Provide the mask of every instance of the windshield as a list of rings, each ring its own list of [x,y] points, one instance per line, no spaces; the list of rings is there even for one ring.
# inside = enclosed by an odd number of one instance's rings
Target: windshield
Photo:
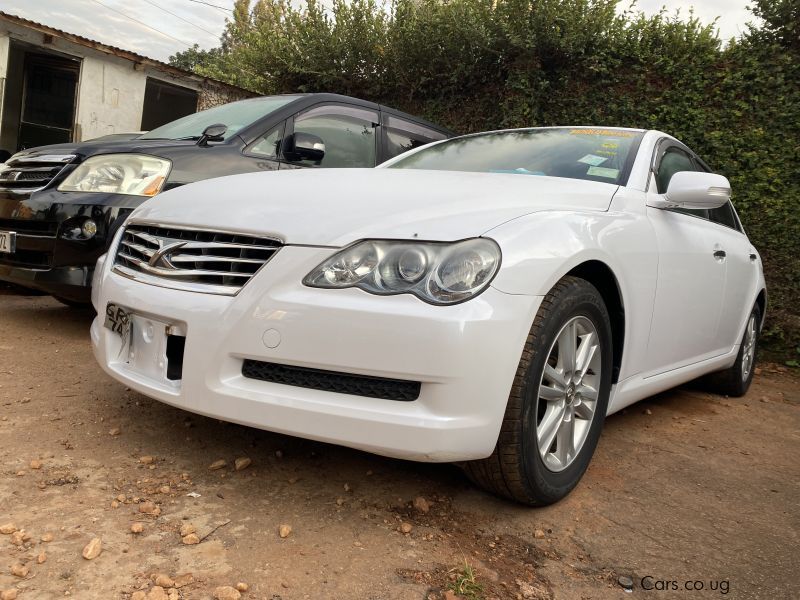
[[[547,176],[598,181],[615,184],[623,184],[644,132],[616,129],[570,128],[546,128],[477,134],[445,141],[402,158],[387,168],[441,170]]]
[[[215,124],[225,124],[227,128],[224,138],[229,138],[261,118],[298,98],[298,96],[272,96],[256,98],[230,103],[189,115],[152,130],[143,135],[138,139],[186,139],[199,138],[207,126]]]

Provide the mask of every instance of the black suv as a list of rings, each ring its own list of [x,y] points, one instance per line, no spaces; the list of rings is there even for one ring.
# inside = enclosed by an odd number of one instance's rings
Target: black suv
[[[452,132],[410,115],[360,99],[332,94],[299,94],[255,98],[223,105],[176,120],[133,139],[92,141],[39,147],[17,153],[0,166],[0,279],[50,293],[67,304],[89,302],[94,263],[106,250],[116,230],[134,208],[159,192],[203,179],[240,173],[306,167],[371,167],[419,145],[452,136]],[[234,211],[236,189],[219,201],[230,203]],[[265,202],[270,198],[265,181]]]

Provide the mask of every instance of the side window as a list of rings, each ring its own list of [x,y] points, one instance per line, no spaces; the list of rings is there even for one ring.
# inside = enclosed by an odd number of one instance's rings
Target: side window
[[[692,159],[690,155],[681,149],[674,147],[670,147],[665,152],[661,159],[656,176],[656,181],[658,193],[662,194],[666,192],[670,181],[675,173],[683,171],[701,171]],[[708,211],[704,209],[696,209],[674,208],[673,211],[706,219],[708,218]]]
[[[386,153],[385,161],[402,153],[434,141],[445,139],[446,135],[442,133],[403,119],[389,115],[385,117],[383,130]]]
[[[718,208],[709,210],[709,218],[711,221],[731,228],[737,230],[739,229],[737,221],[730,201]]]
[[[252,145],[246,150],[247,154],[252,154],[267,158],[277,158],[280,154],[281,146],[284,130],[284,125],[282,124],[271,130],[261,137]]]
[[[296,163],[306,166],[318,166],[330,168],[374,167],[376,163],[376,130],[379,119],[378,112],[353,106],[326,105],[311,109],[296,116],[294,123],[294,134],[303,133],[312,135],[321,139],[324,146],[324,154],[321,161],[301,160]]]
[[[673,175],[678,172],[685,171],[698,171],[689,154],[678,148],[672,147],[667,149],[661,159],[656,176],[657,189],[659,194],[663,194],[667,191],[668,185]]]

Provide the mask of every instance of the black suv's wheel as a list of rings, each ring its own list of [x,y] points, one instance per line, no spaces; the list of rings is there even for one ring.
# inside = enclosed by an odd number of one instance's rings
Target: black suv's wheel
[[[739,397],[745,395],[751,384],[755,369],[761,320],[761,311],[758,305],[754,305],[748,320],[735,363],[730,368],[706,376],[703,382],[705,388],[712,392],[733,397]]]
[[[461,466],[473,481],[490,492],[530,505],[546,505],[560,500],[575,487],[587,468],[600,436],[609,398],[612,369],[612,341],[609,315],[600,294],[595,287],[583,279],[567,276],[558,283],[544,299],[528,335],[513,385],[497,444],[492,455],[485,459],[465,463]]]

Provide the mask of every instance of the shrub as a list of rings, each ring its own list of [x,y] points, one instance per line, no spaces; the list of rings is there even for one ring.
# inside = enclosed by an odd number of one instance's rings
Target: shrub
[[[687,20],[663,12],[649,17],[631,10],[618,14],[615,0],[396,0],[389,5],[370,0],[334,0],[330,11],[314,0],[299,8],[285,0],[238,0],[219,47],[208,52],[195,48],[172,58],[174,63],[264,93],[331,91],[367,98],[418,114],[462,132],[511,127],[566,124],[620,125],[664,130],[683,140],[733,183],[735,204],[749,235],[764,257],[770,293],[766,342],[792,359],[800,349],[800,316],[794,301],[800,294],[800,173],[800,56],[798,0],[755,0],[754,14],[764,22],[723,46],[711,26],[704,26],[690,14]]]

